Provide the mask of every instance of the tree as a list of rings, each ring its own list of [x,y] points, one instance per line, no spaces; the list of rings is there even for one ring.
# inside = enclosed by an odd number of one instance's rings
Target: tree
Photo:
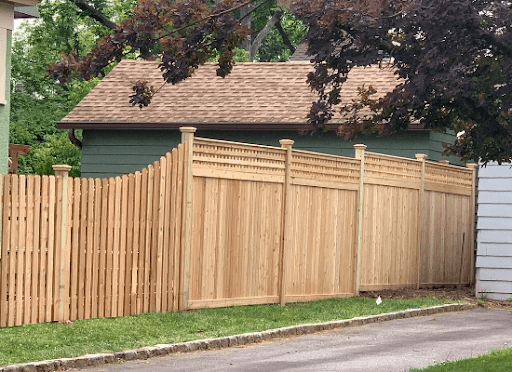
[[[360,132],[377,131],[383,135],[406,129],[414,122],[420,122],[425,128],[439,131],[454,130],[461,133],[454,144],[447,145],[447,152],[459,155],[463,160],[508,161],[512,160],[512,87],[510,83],[512,71],[512,5],[507,1],[462,0],[291,0],[278,3],[286,7],[308,27],[309,54],[314,59],[314,72],[308,76],[309,83],[318,93],[318,99],[312,106],[309,118],[309,128],[313,133],[326,128],[334,114],[334,106],[340,104],[339,92],[351,68],[379,63],[391,66],[402,80],[393,92],[377,102],[371,99],[371,89],[362,92],[365,104],[373,113],[370,120],[366,114],[364,120],[351,120],[338,128],[338,133],[345,138],[350,138]],[[165,82],[175,84],[189,77],[198,66],[220,52],[218,75],[225,76],[232,70],[234,49],[243,43],[250,31],[234,14],[256,0],[227,0],[213,3],[197,0],[172,2],[167,0],[154,1],[140,0],[133,10],[133,17],[122,21],[113,33],[100,40],[93,51],[80,60],[69,54],[51,67],[49,72],[64,85],[75,76],[85,79],[101,74],[110,63],[120,60],[128,53],[137,53],[145,48],[158,55]],[[150,103],[153,91],[140,81],[135,84],[131,102],[142,108]]]
[[[80,149],[70,143],[66,131],[56,129],[56,122],[63,118],[89,91],[97,83],[98,79],[87,81],[72,80],[65,89],[46,77],[48,61],[58,59],[60,52],[71,53],[81,57],[91,50],[99,37],[103,36],[110,28],[97,21],[100,9],[110,16],[107,19],[115,19],[118,13],[126,17],[132,9],[122,1],[110,3],[107,8],[105,2],[97,0],[89,5],[88,11],[84,11],[73,2],[66,2],[47,0],[39,5],[40,18],[34,23],[24,25],[15,35],[12,58],[12,81],[10,133],[10,142],[31,145],[30,153],[19,158],[18,172],[44,174],[53,173],[51,164],[64,163],[74,166],[70,174],[77,177],[80,173]],[[93,10],[96,17],[89,17]]]

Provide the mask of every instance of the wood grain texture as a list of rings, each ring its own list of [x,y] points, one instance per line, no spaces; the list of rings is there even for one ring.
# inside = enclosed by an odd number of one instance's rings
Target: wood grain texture
[[[107,179],[68,178],[66,195],[62,176],[3,176],[0,191],[1,212],[0,287],[0,327],[29,323],[106,317],[191,308],[298,301],[348,296],[355,293],[356,273],[356,232],[358,217],[358,190],[363,180],[360,289],[374,289],[417,285],[430,286],[471,282],[471,268],[471,171],[450,165],[427,163],[424,178],[417,160],[366,152],[364,173],[361,179],[361,160],[301,151],[271,147],[193,138],[138,172]],[[482,280],[503,282],[509,260],[493,242],[499,238],[502,245],[512,244],[512,238],[505,223],[487,209],[482,210],[480,239],[488,254],[477,261],[478,266],[496,266],[497,272],[481,271]],[[425,179],[425,195],[420,201],[421,179]],[[290,172],[285,176],[287,156]],[[508,214],[502,207],[498,214]]]

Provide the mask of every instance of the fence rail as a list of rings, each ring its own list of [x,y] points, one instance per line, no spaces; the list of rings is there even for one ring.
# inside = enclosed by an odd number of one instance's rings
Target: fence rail
[[[355,295],[358,291],[407,286],[427,286],[468,283],[473,279],[474,170],[426,161],[425,156],[418,154],[415,160],[367,152],[358,144],[355,159],[294,150],[292,140],[281,140],[281,148],[195,138],[193,128],[183,128],[183,141],[176,149],[141,171],[110,179],[68,178],[69,166],[56,166],[56,176],[4,175],[0,183],[1,212],[0,287],[0,327],[32,323],[130,315],[148,312],[243,304],[278,303]]]

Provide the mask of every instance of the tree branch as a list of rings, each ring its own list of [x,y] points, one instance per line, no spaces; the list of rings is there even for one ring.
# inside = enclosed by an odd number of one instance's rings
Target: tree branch
[[[276,13],[272,17],[258,34],[255,39],[250,48],[249,59],[249,61],[253,62],[257,51],[261,45],[264,39],[268,34],[271,30],[274,25],[279,21],[280,15]]]
[[[83,0],[69,0],[73,3],[90,17],[99,22],[106,27],[111,28],[109,29],[116,30],[117,25],[109,19],[101,12],[88,4]]]
[[[280,18],[275,25],[276,28],[280,34],[282,38],[285,45],[290,49],[292,55],[294,53],[296,49],[291,42],[287,34],[284,30],[281,23]]]

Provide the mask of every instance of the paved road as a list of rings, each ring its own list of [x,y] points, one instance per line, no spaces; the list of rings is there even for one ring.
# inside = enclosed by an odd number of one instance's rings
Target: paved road
[[[506,311],[477,310],[468,312],[452,313],[397,320],[354,328],[345,329],[275,341],[238,348],[190,353],[93,368],[85,370],[90,372],[117,371],[153,371],[157,372],[174,371],[186,372],[199,371],[264,371],[346,371],[399,372],[414,368],[424,367],[444,361],[472,357],[508,345],[512,345],[512,312]]]

